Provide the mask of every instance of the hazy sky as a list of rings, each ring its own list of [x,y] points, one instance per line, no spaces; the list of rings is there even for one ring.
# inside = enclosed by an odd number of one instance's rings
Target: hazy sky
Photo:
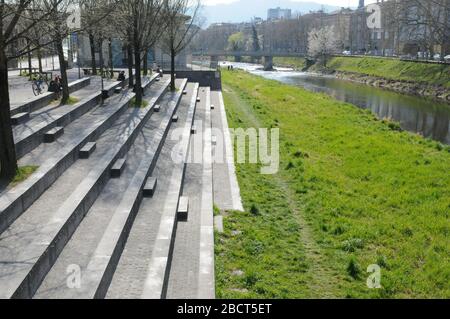
[[[293,0],[291,1],[304,2],[314,2],[338,6],[349,7],[347,6],[355,7],[358,5],[359,1],[357,0]],[[239,0],[203,0],[203,4],[206,5],[212,5],[222,3],[229,3],[234,2]],[[366,0],[366,4],[374,2],[376,2],[376,0]]]

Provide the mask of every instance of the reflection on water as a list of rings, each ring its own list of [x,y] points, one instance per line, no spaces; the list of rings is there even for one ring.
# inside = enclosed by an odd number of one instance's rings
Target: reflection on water
[[[369,109],[381,118],[390,118],[400,123],[403,129],[421,134],[425,136],[450,145],[450,106],[445,104],[421,98],[388,91],[366,85],[356,83],[331,77],[316,75],[310,73],[298,72],[287,69],[278,69],[274,72],[265,72],[261,70],[261,66],[242,63],[233,63],[234,67],[244,69],[252,73],[271,79],[277,80],[284,83],[303,87],[311,91],[326,93],[338,100],[344,101],[365,109]]]

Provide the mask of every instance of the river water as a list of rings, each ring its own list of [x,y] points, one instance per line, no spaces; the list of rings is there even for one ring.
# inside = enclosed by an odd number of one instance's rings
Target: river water
[[[293,71],[292,69],[278,68],[272,72],[263,71],[261,65],[242,63],[230,63],[236,68],[243,69],[253,74],[292,85],[299,86],[311,91],[325,93],[333,97],[338,100],[350,103],[364,109],[369,109],[380,118],[388,118],[400,123],[401,127],[405,130],[418,133],[424,136],[441,142],[446,144],[450,144],[450,105],[418,97],[393,92],[345,80],[338,79],[332,76],[325,76],[302,72]],[[226,67],[227,63],[223,62],[221,67]]]

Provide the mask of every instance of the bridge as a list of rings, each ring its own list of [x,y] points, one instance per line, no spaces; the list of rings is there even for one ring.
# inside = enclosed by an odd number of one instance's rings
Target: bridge
[[[225,50],[221,51],[201,51],[193,52],[191,56],[209,56],[211,59],[211,67],[213,68],[217,67],[219,57],[234,56],[238,60],[242,57],[264,58],[264,70],[268,71],[273,69],[273,57],[305,57],[305,53],[293,52],[287,52],[265,51],[228,51]]]

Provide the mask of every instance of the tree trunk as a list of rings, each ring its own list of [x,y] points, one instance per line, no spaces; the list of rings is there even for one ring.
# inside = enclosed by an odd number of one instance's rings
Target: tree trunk
[[[0,49],[0,179],[7,182],[11,181],[15,175],[17,170],[17,162],[11,122],[8,76],[8,71],[6,55],[3,49]]]
[[[27,50],[29,51],[27,55],[28,57],[28,74],[30,81],[32,78],[32,60],[31,47],[30,42],[27,38]]]
[[[97,75],[97,70],[95,54],[95,38],[93,34],[89,34],[89,38],[91,54],[91,61],[92,73],[93,75]]]
[[[42,75],[43,71],[42,57],[42,53],[41,49],[38,49],[37,51],[38,63],[39,67],[39,71]]]
[[[70,97],[69,92],[68,84],[67,71],[62,42],[62,41],[63,40],[58,37],[56,41],[56,46],[59,60],[61,77],[62,93],[62,99],[61,104],[66,104]]]
[[[109,38],[108,46],[109,54],[109,58],[111,73],[111,78],[115,77],[114,76],[114,68],[113,53],[112,44],[112,40],[113,39]]]
[[[144,54],[143,65],[143,75],[146,76],[148,75],[148,58],[149,50],[146,50]]]
[[[98,43],[99,53],[99,61],[100,65],[99,66],[100,72],[100,76],[103,77],[104,77],[104,66],[103,49],[103,40],[101,39],[100,38]]]
[[[134,47],[135,63],[135,71],[136,77],[135,82],[136,105],[141,107],[143,95],[142,89],[141,70],[141,57],[140,48],[139,46],[136,42]]]
[[[175,92],[174,91],[176,90],[175,83],[175,58],[176,54],[174,49],[172,47],[171,52],[171,91]]]
[[[128,64],[129,82],[129,88],[131,88],[132,89],[134,85],[133,68],[133,50],[131,44],[128,44],[127,47]]]

